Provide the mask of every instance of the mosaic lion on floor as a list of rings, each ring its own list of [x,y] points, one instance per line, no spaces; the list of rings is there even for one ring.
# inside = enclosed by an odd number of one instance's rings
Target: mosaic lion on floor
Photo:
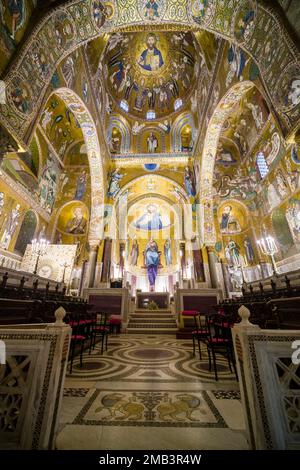
[[[95,413],[99,413],[104,410],[108,410],[111,418],[117,418],[121,420],[127,420],[125,419],[134,420],[139,420],[143,418],[144,405],[140,404],[131,402],[132,398],[131,396],[127,401],[124,395],[120,393],[112,393],[102,397],[101,402],[102,406],[98,407],[95,411]],[[119,417],[117,416],[117,412],[122,414],[123,416]],[[103,419],[108,419],[108,417],[104,417]]]
[[[187,394],[181,394],[176,396],[176,401],[171,400],[167,403],[162,404],[157,407],[160,419],[166,422],[168,417],[176,420],[177,421],[184,421],[184,418],[180,418],[179,415],[184,414],[186,418],[192,421],[197,421],[197,419],[193,418],[192,413],[197,410],[201,412],[201,414],[206,414],[206,411],[199,407],[201,403],[199,398],[193,395]]]

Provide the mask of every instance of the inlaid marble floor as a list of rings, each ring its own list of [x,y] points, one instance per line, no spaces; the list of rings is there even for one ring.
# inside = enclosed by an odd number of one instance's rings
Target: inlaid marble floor
[[[141,449],[195,449],[199,450],[212,449],[247,449],[243,417],[238,385],[224,358],[218,355],[218,371],[219,381],[215,382],[213,373],[208,371],[208,359],[204,348],[201,362],[198,353],[193,357],[191,340],[177,340],[169,336],[121,335],[110,337],[108,351],[101,355],[99,345],[90,355],[86,352],[81,369],[78,358],[74,360],[72,375],[66,378],[59,433],[57,443],[57,449],[120,449],[124,450]]]

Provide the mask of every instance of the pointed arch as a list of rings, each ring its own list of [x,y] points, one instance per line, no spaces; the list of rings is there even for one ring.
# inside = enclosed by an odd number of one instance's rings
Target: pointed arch
[[[193,117],[191,113],[186,112],[181,114],[180,114],[174,122],[171,129],[171,138],[172,148],[174,152],[182,151],[181,150],[181,133],[183,128],[188,125],[191,129],[192,133],[192,139],[195,140],[195,125]]]
[[[115,114],[113,114],[110,118],[107,133],[107,141],[108,143],[112,136],[113,127],[119,130],[121,134],[122,138],[121,142],[120,151],[122,153],[128,153],[130,150],[131,141],[130,136],[130,130],[128,122],[127,122],[123,116]]]
[[[198,0],[176,0],[161,3],[159,17],[149,20],[143,16],[139,1],[122,2],[117,0],[101,4],[102,8],[93,0],[71,0],[54,7],[46,13],[36,26],[26,41],[4,77],[7,91],[7,102],[0,106],[0,119],[3,124],[19,142],[24,143],[26,132],[39,108],[54,72],[60,61],[81,45],[105,33],[113,33],[125,27],[129,30],[133,28],[144,30],[146,25],[154,28],[162,25],[166,29],[192,27],[197,30],[204,29],[224,38],[246,51],[258,65],[263,83],[274,107],[280,116],[285,133],[295,130],[300,116],[300,100],[290,99],[291,83],[300,75],[299,51],[289,34],[275,9],[264,4],[263,0],[247,0],[227,2],[220,8],[218,0],[209,0],[200,9]],[[43,51],[51,49],[51,53],[47,54],[47,65],[42,62]],[[266,55],[265,47],[276,53]]]

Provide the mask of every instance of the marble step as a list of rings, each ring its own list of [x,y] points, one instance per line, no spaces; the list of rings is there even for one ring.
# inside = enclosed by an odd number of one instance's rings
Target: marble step
[[[175,323],[175,319],[171,317],[172,318],[156,319],[136,318],[130,317],[129,322],[132,323],[146,323],[144,324],[151,323],[163,324],[166,323]]]
[[[147,321],[175,321],[175,317],[173,316],[156,317],[152,317],[136,316],[131,315],[130,318],[130,319],[134,320]]]
[[[172,313],[171,309],[159,309],[155,310],[147,309],[142,309],[136,308],[135,311],[136,313],[153,314],[163,314],[167,313],[171,314]]]
[[[175,316],[171,313],[157,314],[147,314],[137,313],[133,313],[132,312],[131,317],[149,318],[158,318],[156,319],[163,318],[168,318],[173,317]]]
[[[160,324],[153,323],[149,324],[141,323],[135,323],[133,324],[129,322],[128,327],[129,328],[145,328],[143,329],[152,328],[177,328],[177,327],[176,323],[172,323]]]
[[[160,334],[171,335],[175,335],[177,331],[177,328],[132,328],[128,327],[126,331],[128,335],[129,334],[140,334],[155,335]]]

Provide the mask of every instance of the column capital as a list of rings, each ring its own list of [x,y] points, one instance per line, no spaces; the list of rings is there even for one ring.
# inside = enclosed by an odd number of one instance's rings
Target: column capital
[[[96,252],[99,247],[100,243],[98,242],[89,242],[89,246],[91,251],[94,252]]]

